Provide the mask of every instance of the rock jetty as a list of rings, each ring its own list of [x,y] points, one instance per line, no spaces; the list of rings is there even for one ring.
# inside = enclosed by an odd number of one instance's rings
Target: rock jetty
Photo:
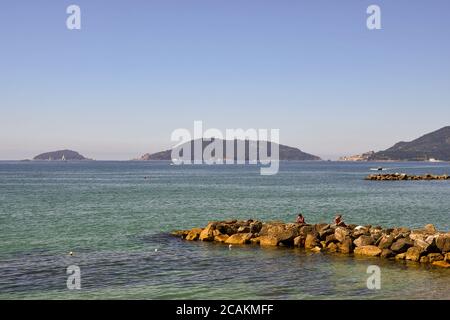
[[[450,180],[450,176],[445,174],[446,175],[433,175],[429,174],[423,175],[409,175],[402,173],[394,173],[392,174],[371,174],[366,177],[365,180],[389,181],[408,180]]]
[[[189,230],[181,230],[172,232],[173,235],[189,241],[206,241],[223,243],[229,245],[244,245],[248,244],[264,246],[296,247],[317,252],[324,252],[377,257],[411,261],[431,264],[438,267],[450,268],[450,232],[438,232],[433,225],[429,224],[422,229],[412,230],[403,227],[395,228],[384,228],[370,225],[362,226],[353,225],[339,226],[322,223],[312,225],[308,224],[287,223],[281,222],[263,222],[255,220],[240,221],[236,220],[209,222],[205,228],[196,228]]]

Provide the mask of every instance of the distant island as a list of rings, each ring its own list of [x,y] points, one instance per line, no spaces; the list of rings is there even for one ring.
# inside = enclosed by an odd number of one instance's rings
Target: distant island
[[[279,160],[306,161],[314,161],[321,160],[321,158],[317,156],[304,152],[297,148],[279,144]],[[151,160],[171,160],[171,149],[151,154],[147,153],[139,158],[134,160],[146,161]],[[246,148],[245,155],[245,159],[248,160],[249,156],[249,143],[248,139],[245,143]],[[227,140],[221,140],[223,145],[223,154],[226,155],[226,144]],[[213,141],[202,141],[203,150]],[[234,140],[235,158],[236,159],[237,140]],[[258,149],[260,141],[252,141],[250,145],[256,144]],[[269,154],[273,143],[275,145],[276,144],[271,142],[268,145]],[[191,150],[193,150],[193,140],[185,144],[191,144]]]
[[[57,150],[59,151],[55,151],[43,153],[36,156],[32,159],[35,160],[65,161],[82,160],[93,160],[91,159],[86,158],[77,152],[76,151],[68,150]]]

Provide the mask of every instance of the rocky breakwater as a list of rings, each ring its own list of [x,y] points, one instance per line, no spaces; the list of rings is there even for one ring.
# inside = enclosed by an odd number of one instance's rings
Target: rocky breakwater
[[[450,176],[446,175],[433,175],[429,174],[423,175],[409,175],[402,173],[394,173],[390,174],[371,174],[366,177],[365,180],[389,181],[415,180],[450,180]]]
[[[217,242],[232,245],[243,245],[250,244],[264,246],[297,247],[317,252],[339,253],[350,255],[370,256],[396,260],[407,260],[419,263],[427,263],[437,267],[450,268],[450,232],[439,232],[430,224],[421,229],[413,230],[406,228],[383,228],[379,226],[374,227],[370,225],[362,226],[353,225],[343,226],[338,226],[322,223],[312,225],[280,222],[263,222],[254,220],[240,221],[236,220],[211,222],[204,228],[196,228],[189,230],[173,231],[173,235],[189,241],[204,241]]]

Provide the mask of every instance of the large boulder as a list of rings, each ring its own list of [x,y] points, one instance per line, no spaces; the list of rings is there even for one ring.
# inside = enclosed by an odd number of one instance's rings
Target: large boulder
[[[311,249],[315,247],[320,246],[320,241],[316,234],[309,234],[306,236],[305,243],[305,248],[307,249]]]
[[[370,234],[371,235],[369,236],[373,238],[375,243],[376,243],[380,240],[383,235],[382,230],[375,228],[371,228]]]
[[[237,221],[235,224],[238,228],[242,226],[248,226],[254,221],[252,220],[240,220],[242,221]]]
[[[240,226],[237,231],[239,233],[250,233],[251,231],[250,226]]]
[[[302,235],[295,237],[294,240],[294,246],[297,247],[304,247],[305,243],[306,237],[305,237]]]
[[[314,227],[317,233],[321,233],[319,232],[324,231],[330,228],[330,225],[325,223],[321,223],[314,225]]]
[[[334,235],[334,229],[330,228],[329,225],[327,225],[319,231],[319,235],[320,239],[325,240],[328,236],[333,235]]]
[[[410,233],[409,238],[414,241],[419,240],[425,240],[429,235],[422,230],[415,230]]]
[[[265,236],[268,235],[271,230],[276,229],[284,229],[283,226],[284,224],[280,222],[281,223],[275,222],[266,222],[268,223],[263,223],[263,224],[259,232],[260,237],[261,236]]]
[[[337,244],[338,248],[338,251],[345,254],[349,254],[349,253],[353,252],[353,243],[351,239],[352,238],[347,238],[342,242]]]
[[[192,228],[188,233],[185,239],[190,241],[194,241],[199,239],[200,233],[204,230],[201,228]]]
[[[434,225],[432,224],[428,224],[424,226],[424,231],[428,232],[429,233],[436,233],[437,231]]]
[[[326,246],[328,252],[332,252],[333,253],[338,251],[338,247],[335,243],[331,242],[332,243],[329,243],[327,247]]]
[[[405,260],[406,254],[407,253],[399,253],[401,254],[396,254],[395,257],[396,260]]]
[[[228,238],[225,242],[225,243],[230,244],[235,244],[237,245],[244,244],[248,243],[253,236],[253,234],[251,233],[236,233],[238,234],[234,234]]]
[[[335,230],[335,236],[336,240],[342,243],[345,239],[349,237],[351,233],[351,230],[348,229],[343,227],[337,227]]]
[[[411,232],[412,231],[408,228],[402,227],[398,227],[400,228],[395,228],[392,232],[392,233],[395,237],[395,240],[402,238],[405,238],[409,236]]]
[[[314,225],[304,225],[300,227],[299,232],[300,235],[304,235],[306,237],[307,234],[318,234]]]
[[[390,258],[395,256],[395,254],[392,250],[385,248],[386,249],[382,249],[382,251],[380,255],[383,258]]]
[[[443,253],[445,253],[450,252],[450,236],[446,235],[447,234],[442,234],[435,238],[436,243],[436,247]]]
[[[396,234],[401,234],[406,236],[410,234],[411,233],[411,229],[406,227],[400,227],[395,229],[394,228],[394,232],[398,233]]]
[[[209,224],[208,224],[206,228],[202,230],[202,231],[199,236],[199,240],[204,241],[212,241],[214,240],[214,236],[215,224],[211,223]]]
[[[230,236],[238,232],[239,227],[237,224],[237,222],[232,222],[236,220],[233,220],[233,221],[218,223],[216,226],[216,230],[218,230],[221,234],[225,234]]]
[[[393,243],[390,249],[395,252],[398,253],[403,253],[407,251],[408,249],[414,245],[414,243],[411,239],[407,238],[401,238],[399,239]]]
[[[353,241],[356,247],[367,246],[374,244],[375,241],[374,240],[371,236],[361,235],[360,237]]]
[[[427,255],[428,261],[431,263],[435,261],[439,261],[444,260],[444,256],[442,254],[438,253],[431,253]]]
[[[230,236],[222,234],[221,234],[214,236],[214,241],[218,242],[225,243]]]
[[[259,221],[255,221],[251,223],[250,224],[250,232],[253,233],[259,233],[261,229],[263,224],[261,224],[263,223]]]
[[[450,268],[450,263],[446,261],[436,261],[432,263],[432,265],[444,268]]]
[[[283,231],[277,234],[272,234],[279,239],[279,241],[288,244],[292,244],[295,237],[299,236],[299,229],[297,224],[291,224],[293,223],[285,225],[285,226]]]
[[[433,225],[427,225],[424,229],[414,230],[409,234],[409,238],[410,238],[415,241],[416,240],[423,240],[428,242],[437,237],[438,235],[438,233],[434,231],[432,231],[434,227],[430,227]]]
[[[369,231],[371,234],[374,233],[382,232],[382,230],[383,230],[381,226],[374,226],[376,227],[371,227],[369,230]]]
[[[368,246],[363,246],[355,248],[354,253],[355,255],[374,256],[380,256],[382,252],[382,250],[376,246],[370,245],[366,245]]]
[[[409,247],[406,252],[405,259],[408,260],[418,262],[423,254],[423,252],[420,248],[416,247]]]
[[[261,229],[259,233],[260,236],[268,236],[277,238],[279,242],[283,242],[289,244],[293,242],[294,238],[298,236],[299,232],[298,225],[294,224],[273,223],[269,224],[264,224]]]
[[[325,241],[326,245],[327,245],[332,242],[334,243],[338,243],[339,242],[336,238],[334,233],[329,235],[325,238]]]
[[[389,249],[393,243],[394,241],[394,235],[385,235],[383,236],[382,236],[378,244],[378,247],[381,249]]]
[[[430,235],[426,237],[425,237],[424,241],[426,241],[426,242],[435,246],[436,244],[436,238],[439,236],[437,235]]]
[[[369,228],[362,226],[358,226],[353,230],[352,235],[355,238],[361,237],[359,236],[363,235],[370,235]]]
[[[437,249],[434,242],[430,243],[424,240],[418,239],[417,238],[414,242],[414,247],[416,247],[420,248],[423,252],[427,253],[435,251]]]
[[[257,238],[259,239],[259,244],[262,246],[277,246],[279,242],[278,238],[271,236],[261,236]]]

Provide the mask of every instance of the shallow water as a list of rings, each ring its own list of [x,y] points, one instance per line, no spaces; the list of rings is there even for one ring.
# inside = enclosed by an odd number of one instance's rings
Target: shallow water
[[[380,182],[362,180],[379,163],[283,162],[276,176],[261,176],[257,166],[169,166],[168,162],[0,162],[0,298],[12,299],[67,298],[102,298],[173,299],[177,298],[254,299],[260,298],[281,299],[375,298],[380,299],[450,299],[450,271],[419,264],[310,253],[301,250],[280,248],[271,249],[252,246],[234,246],[230,251],[226,245],[196,242],[185,242],[167,235],[172,230],[206,225],[207,221],[233,218],[294,221],[297,212],[301,210],[309,223],[329,222],[336,212],[342,212],[347,223],[393,226],[421,227],[431,222],[440,230],[449,231],[450,181],[412,181]],[[446,163],[385,163],[391,172],[450,174],[450,165]],[[82,289],[74,292],[66,288],[66,267],[77,264],[81,269]],[[373,264],[380,265],[383,285],[379,291],[366,288],[367,266]],[[70,251],[76,253],[72,258],[66,254]]]

